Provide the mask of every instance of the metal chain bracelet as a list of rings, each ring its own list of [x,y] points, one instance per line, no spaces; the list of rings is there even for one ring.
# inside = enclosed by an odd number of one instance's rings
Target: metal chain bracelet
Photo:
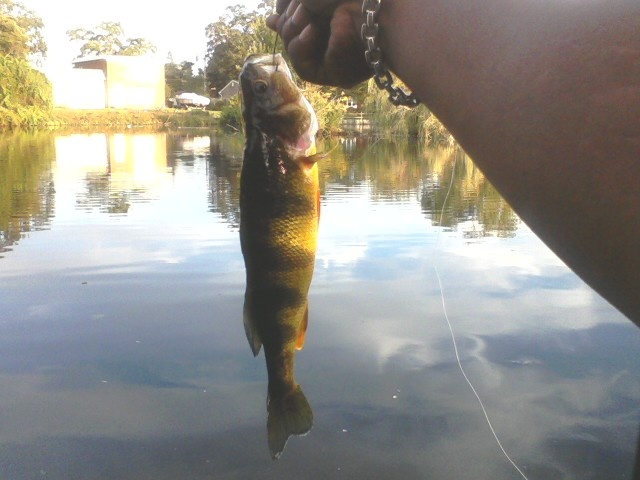
[[[362,10],[365,20],[361,29],[361,36],[366,45],[365,58],[369,67],[373,69],[374,73],[374,79],[379,89],[386,90],[389,94],[389,99],[391,103],[397,106],[406,106],[411,108],[416,106],[420,103],[416,96],[412,93],[404,91],[403,89],[393,84],[394,80],[389,70],[384,63],[382,59],[382,53],[376,42],[380,28],[377,19],[381,4],[381,0],[363,0]]]

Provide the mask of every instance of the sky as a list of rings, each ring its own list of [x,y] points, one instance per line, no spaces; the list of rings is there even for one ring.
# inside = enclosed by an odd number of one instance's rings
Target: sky
[[[231,5],[243,4],[249,9],[255,8],[261,0],[182,0],[178,2],[151,2],[139,0],[111,0],[98,2],[82,0],[21,0],[24,5],[42,18],[45,26],[43,33],[48,46],[48,57],[44,65],[45,72],[70,67],[72,60],[79,55],[80,44],[69,42],[65,31],[76,28],[93,28],[103,21],[119,22],[123,27],[125,35],[130,38],[141,37],[147,39],[158,48],[157,55],[165,60],[170,51],[174,61],[178,63],[184,60],[202,62],[206,48],[205,27],[224,13],[225,8]]]

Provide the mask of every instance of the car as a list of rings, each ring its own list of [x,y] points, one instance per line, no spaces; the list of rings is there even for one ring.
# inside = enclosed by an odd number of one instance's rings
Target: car
[[[174,108],[204,108],[209,105],[211,101],[210,98],[191,92],[184,92],[177,95],[173,98],[168,99]]]

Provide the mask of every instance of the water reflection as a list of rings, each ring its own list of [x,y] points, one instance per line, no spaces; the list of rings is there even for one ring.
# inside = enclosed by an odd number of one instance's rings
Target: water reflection
[[[519,221],[516,215],[508,204],[488,181],[471,160],[462,152],[456,149],[431,152],[429,156],[430,162],[429,172],[424,180],[420,200],[425,215],[433,221],[434,225],[461,230],[465,238],[480,238],[486,236],[511,237],[515,235]]]
[[[78,170],[85,174],[84,190],[76,194],[76,205],[79,210],[90,211],[96,209],[102,213],[115,214],[126,214],[133,203],[147,202],[154,197],[154,187],[167,170],[166,134],[128,134],[116,133],[104,134],[70,135],[56,138],[56,156],[58,169],[74,181]]]
[[[265,447],[265,367],[251,357],[241,325],[245,272],[239,245],[239,179],[243,138],[179,132],[166,134],[166,159],[144,175],[135,175],[135,167],[111,178],[107,136],[16,135],[0,139],[1,232],[18,240],[0,261],[0,478],[100,479],[251,478],[318,478],[513,479],[515,473],[496,447],[480,410],[459,373],[441,308],[443,292],[464,366],[484,402],[502,442],[531,480],[629,478],[635,446],[640,398],[640,332],[582,283],[513,214],[475,169],[454,152],[413,150],[358,137],[346,148],[332,140],[319,149],[331,154],[319,164],[323,212],[311,295],[312,317],[304,355],[296,355],[296,370],[313,405],[315,430],[302,441],[290,442],[280,462],[272,463]],[[88,178],[104,174],[113,183],[100,189],[127,194],[127,213],[108,214],[113,199],[102,193],[89,202]],[[442,293],[433,272],[435,263],[443,280]]]
[[[46,227],[52,217],[55,190],[74,195],[76,209],[112,214],[126,214],[133,204],[147,203],[160,195],[167,176],[173,174],[176,163],[192,168],[198,159],[206,161],[210,211],[219,215],[233,228],[239,228],[239,189],[243,139],[239,136],[218,136],[186,134],[86,134],[58,136],[43,133],[2,137],[0,219],[0,247],[3,251],[27,232]],[[330,201],[331,192],[341,188],[341,194],[367,185],[373,200],[383,202],[420,202],[425,217],[434,225],[462,231],[466,239],[487,236],[512,237],[520,221],[509,206],[468,158],[457,149],[418,150],[409,144],[376,141],[370,143],[366,138],[358,137],[347,140],[326,140],[319,149],[329,154],[320,165],[320,183],[324,201]],[[55,179],[50,168],[54,160],[57,172]],[[78,185],[78,174],[85,176]]]
[[[243,137],[237,136],[214,136],[210,138],[209,174],[208,175],[210,196],[209,194],[210,211],[217,213],[233,227],[238,228],[240,217],[240,175],[242,164],[242,155],[244,143]]]
[[[451,230],[461,230],[466,238],[490,236],[512,237],[517,229],[519,221],[515,213],[464,152],[456,148],[419,148],[411,143],[377,141],[369,143],[368,139],[360,137],[346,141],[341,140],[343,148],[335,150],[336,145],[326,141],[325,150],[331,152],[329,159],[321,167],[321,174],[324,181],[349,187],[368,182],[371,187],[371,194],[373,198],[382,202],[413,202],[418,197],[425,216],[435,226],[441,226]]]
[[[54,213],[54,201],[55,189],[51,166],[54,159],[54,146],[53,137],[46,133],[12,133],[14,134],[0,136],[0,256],[29,232],[48,228]]]

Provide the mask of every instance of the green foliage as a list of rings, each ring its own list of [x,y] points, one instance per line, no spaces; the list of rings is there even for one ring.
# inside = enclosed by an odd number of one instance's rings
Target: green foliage
[[[273,10],[274,0],[268,0],[258,5],[257,10],[248,13],[243,5],[237,5],[228,7],[218,21],[211,23],[206,27],[208,64],[206,69],[207,77],[211,85],[219,91],[231,80],[237,79],[245,58],[250,54],[272,51],[275,34],[267,28],[264,20],[267,14]]]
[[[102,22],[93,29],[77,28],[66,32],[70,41],[83,42],[80,47],[80,56],[97,55],[140,55],[156,51],[156,47],[145,39],[141,38],[127,38],[124,34],[122,26],[117,22]]]
[[[52,90],[51,85],[44,74],[33,68],[26,60],[7,55],[0,54],[0,128],[10,128],[22,126],[33,126],[44,123],[49,119],[52,106]]]
[[[239,95],[220,103],[222,103],[220,117],[220,123],[221,127],[228,130],[232,130],[236,132],[242,131],[243,126],[242,113],[242,108],[240,96]]]
[[[193,92],[204,95],[209,95],[204,90],[202,71],[201,69],[199,75],[194,75],[193,70],[194,62],[184,61],[182,63],[176,64],[172,62],[165,64],[165,74],[166,88],[165,93],[167,98],[171,97],[180,92]]]
[[[28,44],[28,37],[24,31],[16,22],[13,18],[0,13],[0,53],[23,59],[27,58],[29,51]]]
[[[47,49],[46,43],[42,34],[42,30],[44,26],[42,19],[32,11],[28,9],[20,2],[13,0],[0,0],[0,16],[4,15],[12,18],[19,28],[23,31],[27,38],[26,45],[28,53],[38,63],[42,58],[46,57]]]
[[[345,94],[340,90],[333,87],[329,87],[321,86],[306,82],[304,89],[304,94],[315,110],[319,124],[320,132],[326,135],[336,133],[341,130],[343,118],[346,111]]]
[[[405,137],[410,136],[422,139],[425,144],[455,145],[455,139],[434,115],[423,105],[412,109],[394,106],[388,99],[388,93],[378,88],[373,79],[368,81],[368,90],[365,102],[365,111],[371,114],[375,128],[382,137]]]
[[[249,55],[255,53],[265,53],[273,50],[276,38],[274,33],[267,28],[264,20],[267,14],[273,10],[275,1],[271,0],[260,3],[256,10],[249,12],[241,5],[229,6],[217,22],[209,24],[206,29],[207,39],[207,55],[208,59],[207,76],[212,85],[220,91],[230,80],[237,79],[245,59]],[[345,93],[332,87],[319,86],[308,83],[304,85],[304,93],[316,111],[321,131],[325,133],[337,132],[340,128],[346,107],[342,99]],[[241,130],[241,108],[239,99],[223,103],[222,110],[221,124],[236,130]]]

